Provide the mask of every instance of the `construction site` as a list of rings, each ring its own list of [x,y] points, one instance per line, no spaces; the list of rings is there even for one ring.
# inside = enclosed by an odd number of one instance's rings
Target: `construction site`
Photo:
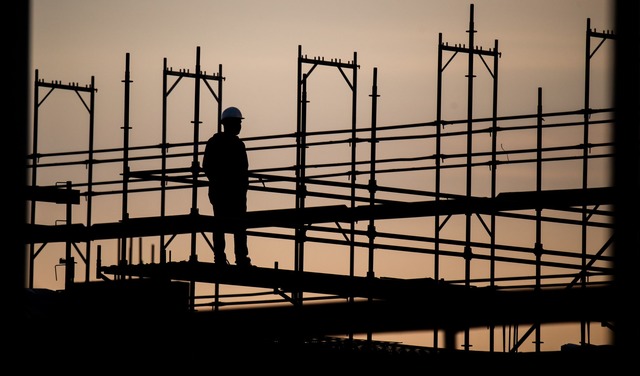
[[[475,44],[474,8],[470,5],[468,40],[458,44],[439,38],[437,69],[437,112],[434,118],[411,124],[377,125],[377,69],[361,73],[356,52],[349,58],[308,57],[298,45],[297,72],[297,125],[288,133],[243,138],[251,161],[261,161],[250,172],[249,192],[274,207],[263,210],[252,210],[234,223],[223,223],[208,213],[207,182],[201,163],[206,140],[200,130],[202,103],[223,110],[224,69],[208,74],[201,70],[200,47],[196,48],[194,66],[176,70],[164,59],[162,121],[157,131],[162,143],[132,145],[129,106],[130,80],[129,55],[124,56],[122,148],[94,149],[94,99],[98,91],[93,83],[64,83],[35,74],[33,120],[28,159],[27,225],[29,317],[30,333],[44,337],[68,334],[88,344],[72,351],[86,358],[103,361],[105,343],[121,355],[145,347],[154,358],[180,359],[181,364],[242,353],[249,358],[321,361],[317,368],[346,360],[363,370],[389,365],[462,370],[472,365],[507,364],[541,370],[547,360],[566,364],[566,370],[596,362],[600,368],[613,361],[614,301],[614,188],[612,180],[615,110],[592,101],[591,59],[601,59],[600,48],[616,43],[615,32],[585,20],[584,67],[584,107],[549,113],[543,104],[543,88],[538,88],[537,112],[499,116],[499,42],[486,49]],[[79,151],[40,150],[40,107],[60,91],[75,92],[88,114],[88,148]],[[332,70],[344,79],[351,96],[349,128],[308,129],[310,80],[317,70]],[[266,244],[250,252],[280,252],[275,264],[246,268],[212,263],[212,232],[243,226],[255,244]],[[186,82],[193,84],[193,139],[187,142],[170,140],[171,92]],[[466,65],[466,118],[448,118],[441,104],[450,62],[462,59]],[[52,246],[64,251],[54,268],[65,281],[62,291],[33,287],[38,273],[53,266],[39,262]],[[481,92],[493,109],[491,116],[474,118],[475,92]],[[363,92],[369,97],[370,125],[357,118],[356,104]],[[426,345],[406,344],[404,333],[423,333]],[[41,211],[60,212],[59,224],[41,223]],[[357,88],[359,74],[373,75],[372,88]],[[155,215],[139,214],[132,207],[143,200]],[[96,221],[96,213],[109,207],[113,221]],[[402,147],[419,153],[394,155],[390,146]],[[515,180],[521,181],[519,190],[504,190]],[[562,346],[544,347],[550,336]],[[390,266],[405,263],[400,272]],[[67,351],[50,349],[55,356]]]

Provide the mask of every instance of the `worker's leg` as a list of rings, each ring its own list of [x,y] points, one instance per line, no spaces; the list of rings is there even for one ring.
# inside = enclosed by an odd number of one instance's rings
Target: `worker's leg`
[[[225,236],[225,231],[221,228],[216,228],[213,232],[213,243],[214,263],[224,265],[228,264],[225,252],[226,245]],[[213,197],[210,191],[209,197],[211,203],[213,207],[214,216],[222,222],[226,211],[227,211],[223,198]]]
[[[248,256],[247,233],[245,225],[242,221],[246,215],[247,208],[246,205],[246,196],[239,196],[234,199],[233,208],[235,217],[240,219],[240,227],[236,228],[234,232],[234,251],[236,264],[240,266],[251,266],[251,260]]]
[[[245,266],[251,265],[251,261],[248,256],[247,235],[245,229],[238,229],[234,235],[234,249],[236,265]]]
[[[214,262],[217,264],[227,264],[227,260],[225,252],[226,244],[225,237],[225,233],[222,231],[215,231],[213,234],[213,241],[214,249],[213,247],[214,257]]]

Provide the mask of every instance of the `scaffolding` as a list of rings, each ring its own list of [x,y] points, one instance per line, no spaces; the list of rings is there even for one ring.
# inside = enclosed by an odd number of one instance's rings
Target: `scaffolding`
[[[613,280],[611,183],[592,178],[592,172],[613,160],[613,109],[590,107],[590,61],[603,43],[616,38],[612,32],[597,32],[586,19],[584,107],[573,111],[544,112],[542,88],[538,88],[537,113],[501,117],[498,110],[499,44],[487,49],[475,45],[474,9],[471,5],[467,44],[448,45],[439,34],[435,120],[416,124],[377,125],[377,68],[372,69],[371,126],[359,126],[357,117],[358,69],[357,52],[350,61],[320,57],[308,58],[298,45],[296,132],[245,138],[251,158],[260,159],[260,153],[294,150],[295,165],[273,166],[250,170],[250,192],[295,198],[295,206],[249,212],[244,222],[249,236],[294,243],[292,270],[259,267],[248,271],[198,261],[213,250],[210,233],[223,225],[213,216],[201,215],[199,195],[208,185],[200,166],[204,144],[201,140],[201,91],[211,93],[219,120],[223,101],[223,65],[211,76],[201,70],[200,47],[196,50],[195,71],[171,69],[164,59],[161,144],[142,146],[130,145],[130,55],[125,55],[123,148],[94,149],[94,77],[86,87],[41,80],[36,69],[32,150],[30,161],[29,287],[33,287],[36,260],[49,243],[65,243],[65,289],[95,281],[121,281],[161,277],[188,282],[188,311],[225,311],[239,305],[271,307],[277,305],[301,307],[317,300],[355,306],[363,300],[372,306],[379,300],[422,300],[425,292],[438,287],[455,291],[576,291],[609,286]],[[38,146],[39,108],[54,90],[75,91],[89,113],[89,151],[41,152]],[[308,90],[314,70],[336,68],[351,92],[350,129],[308,129]],[[525,331],[506,319],[486,324],[489,351],[516,352],[533,336],[534,352],[542,351],[541,325],[557,320],[527,319]],[[193,140],[175,143],[169,140],[168,98],[180,82],[190,80],[194,83]],[[467,117],[447,120],[443,106],[443,90],[447,67],[459,54],[467,57]],[[346,249],[348,264],[342,273],[309,271],[305,258],[310,244]],[[388,277],[377,261],[381,253],[419,255],[423,278]],[[443,320],[416,327],[433,331],[433,349],[443,348],[439,334],[445,333],[445,347],[456,347],[454,335],[462,333],[461,346],[466,352],[472,348],[471,325],[456,325],[452,332]],[[38,172],[46,168],[61,168],[86,166],[86,180],[42,185]],[[473,117],[477,74],[488,74],[491,81],[491,117]],[[121,219],[108,223],[94,223],[94,197],[121,198]],[[65,225],[49,226],[38,223],[39,201],[65,204]],[[132,217],[131,196],[159,194],[158,216]],[[573,166],[579,185],[562,188],[544,180],[544,172],[558,166]],[[499,186],[519,169],[532,173],[536,189],[507,192]],[[417,142],[423,145],[419,155],[380,157],[381,146]],[[170,192],[189,192],[191,203],[187,213],[173,214],[167,211]],[[592,315],[579,313],[571,320],[580,323],[580,344],[590,344],[591,319],[602,316],[600,310]],[[104,267],[100,240],[117,239],[117,264]],[[190,237],[187,260],[172,260],[171,243],[181,235]],[[142,238],[159,238],[159,261],[153,248],[149,264],[142,261]],[[118,178],[95,180],[95,169],[108,165],[122,166]],[[413,220],[417,233],[383,230],[395,220]],[[433,186],[426,190],[385,183],[393,177],[402,182],[417,180]],[[247,293],[221,295],[221,284],[257,288]],[[75,254],[83,262],[84,282],[75,282]],[[87,215],[78,223],[72,209],[83,199]],[[361,333],[359,324],[345,318],[348,338]],[[199,284],[214,285],[214,295],[197,293]],[[133,239],[140,240],[139,264],[134,263]],[[522,231],[522,245],[508,242],[514,231]],[[500,139],[518,140],[508,151],[501,147]],[[357,260],[357,250],[366,250],[364,268]],[[368,341],[373,341],[375,330],[364,328]],[[326,161],[315,162],[318,156],[332,156]],[[50,90],[43,99],[38,95],[42,89]],[[478,60],[487,71],[476,71]],[[571,242],[579,244],[579,250],[566,246]],[[500,341],[495,337],[500,326],[503,336]],[[605,317],[598,325],[611,326]],[[348,159],[332,161],[344,153]],[[454,305],[469,311],[470,305]]]

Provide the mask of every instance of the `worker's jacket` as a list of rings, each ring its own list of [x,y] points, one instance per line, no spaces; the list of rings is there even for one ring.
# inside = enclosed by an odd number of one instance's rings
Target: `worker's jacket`
[[[203,159],[203,169],[209,181],[209,198],[214,207],[214,212],[217,208],[228,207],[232,210],[240,210],[242,206],[246,212],[246,196],[248,188],[248,161],[245,144],[238,136],[223,132],[218,132],[211,137],[207,142]]]

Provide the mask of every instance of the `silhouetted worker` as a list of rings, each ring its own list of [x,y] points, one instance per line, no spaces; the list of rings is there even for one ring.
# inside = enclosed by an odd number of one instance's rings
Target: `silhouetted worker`
[[[248,186],[248,160],[245,145],[239,137],[243,117],[241,111],[235,107],[228,107],[222,112],[221,119],[223,130],[214,134],[207,142],[203,159],[203,169],[209,181],[209,189],[208,196],[213,208],[215,217],[222,223],[227,223],[229,219],[242,219],[246,213],[247,209],[246,201]],[[235,263],[240,266],[251,266],[251,261],[248,254],[246,227],[233,228]],[[214,231],[214,255],[216,264],[226,265],[228,263],[225,251],[226,244],[224,231]]]

